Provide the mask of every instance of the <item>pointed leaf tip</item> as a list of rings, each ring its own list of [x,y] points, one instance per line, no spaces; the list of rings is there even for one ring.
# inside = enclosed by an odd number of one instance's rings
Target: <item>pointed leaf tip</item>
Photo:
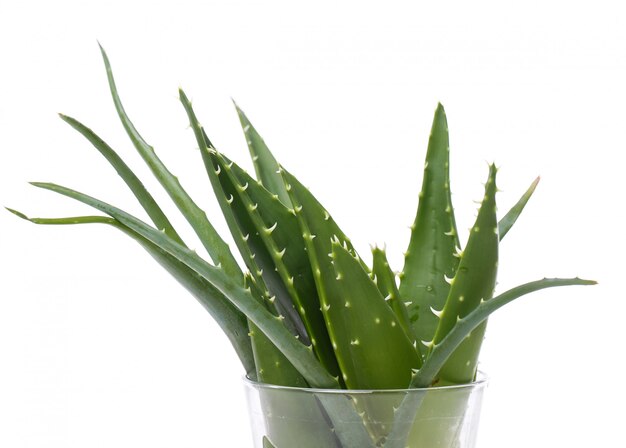
[[[30,218],[26,215],[14,209],[7,207],[5,207],[6,210],[15,215],[25,220],[30,221]]]

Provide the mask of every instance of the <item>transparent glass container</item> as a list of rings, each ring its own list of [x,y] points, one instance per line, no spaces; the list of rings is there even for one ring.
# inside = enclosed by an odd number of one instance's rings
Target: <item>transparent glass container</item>
[[[475,448],[483,392],[487,383],[486,377],[480,373],[475,382],[465,385],[399,390],[334,390],[285,387],[257,383],[248,379],[244,380],[251,420],[254,448]]]

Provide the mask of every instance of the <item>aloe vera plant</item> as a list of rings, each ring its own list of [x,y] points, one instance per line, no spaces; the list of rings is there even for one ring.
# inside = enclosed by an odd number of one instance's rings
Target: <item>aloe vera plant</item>
[[[364,261],[329,212],[293,174],[279,164],[241,108],[236,107],[257,176],[253,177],[212,145],[183,90],[179,92],[213,190],[245,267],[239,267],[226,242],[131,122],[121,102],[106,53],[101,50],[116,111],[131,142],[193,229],[211,259],[205,260],[187,246],[150,193],[121,157],[91,129],[69,116],[60,117],[81,134],[103,155],[130,189],[153,223],[149,224],[108,203],[59,185],[47,183],[32,184],[90,205],[104,215],[57,218],[31,218],[15,210],[9,211],[34,223],[52,225],[107,224],[130,236],[200,301],[226,333],[249,378],[263,383],[304,388],[347,389],[405,389],[471,383],[476,377],[478,358],[489,315],[504,305],[531,292],[555,286],[595,284],[578,278],[536,280],[494,296],[500,240],[508,233],[536,189],[538,178],[499,222],[496,215],[497,169],[491,164],[478,214],[464,248],[459,240],[450,192],[448,127],[443,106],[437,106],[429,141],[418,208],[402,272],[391,269],[384,249],[372,248],[372,267]],[[363,447],[430,447],[429,442],[411,442],[411,433],[430,431],[426,428],[412,427],[413,416],[420,412],[418,403],[393,401],[386,409],[376,409],[364,402],[317,400],[305,409],[287,400],[265,402],[269,412],[301,413],[303,421],[311,421],[314,413],[327,428],[292,428],[288,433],[279,429],[263,438],[263,447],[316,446],[340,448]],[[349,414],[362,421],[362,428],[343,429],[336,418]],[[376,423],[401,415],[412,416],[390,427]],[[308,430],[313,442],[302,442]]]

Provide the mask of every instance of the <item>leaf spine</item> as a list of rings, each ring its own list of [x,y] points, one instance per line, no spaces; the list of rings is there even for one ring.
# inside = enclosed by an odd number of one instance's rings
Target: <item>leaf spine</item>
[[[439,310],[437,310],[431,306],[430,309],[430,310],[434,316],[435,315],[437,318],[441,318],[442,314],[443,314],[443,310],[437,311]]]
[[[278,223],[276,222],[270,227],[266,227],[264,230],[267,235],[270,235],[276,228]]]

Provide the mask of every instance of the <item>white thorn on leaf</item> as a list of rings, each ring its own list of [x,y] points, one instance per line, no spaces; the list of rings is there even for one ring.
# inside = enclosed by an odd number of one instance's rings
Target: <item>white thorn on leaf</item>
[[[438,311],[439,310],[437,310],[431,306],[430,309],[430,310],[434,316],[435,315],[437,318],[441,318],[443,311],[443,309]]]
[[[266,227],[264,230],[267,235],[270,235],[276,228],[278,223],[276,222],[270,227]]]

